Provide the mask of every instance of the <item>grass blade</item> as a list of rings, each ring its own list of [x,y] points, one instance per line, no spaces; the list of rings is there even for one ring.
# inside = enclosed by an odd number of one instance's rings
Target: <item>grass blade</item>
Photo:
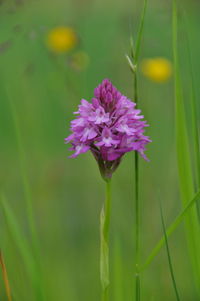
[[[193,68],[191,51],[190,44],[188,28],[188,22],[185,10],[184,12],[184,22],[186,37],[187,50],[188,54],[189,64],[190,77],[191,95],[191,106],[192,132],[194,144],[194,159],[195,173],[197,185],[198,189],[200,186],[200,146],[199,137],[198,120],[196,95],[195,90],[194,77],[194,73]],[[197,203],[198,208],[198,212],[200,215],[200,208],[199,203]]]
[[[137,37],[136,41],[135,52],[135,64],[137,64],[140,52],[141,42],[143,34],[144,24],[145,17],[146,13],[147,4],[147,0],[144,0],[144,4],[142,13],[140,23]]]
[[[10,286],[8,278],[8,276],[5,263],[4,260],[3,255],[0,249],[0,264],[2,271],[3,279],[5,286],[6,293],[8,301],[12,301],[11,292]]]
[[[16,245],[25,264],[27,270],[32,280],[34,288],[35,288],[37,300],[41,300],[40,297],[41,293],[40,282],[39,284],[40,279],[38,275],[37,266],[35,260],[32,255],[32,251],[29,246],[29,245],[25,239],[24,235],[22,233],[19,225],[15,216],[12,211],[9,204],[6,199],[5,196],[2,195],[0,199],[0,204],[3,210],[3,211],[8,228],[12,238]]]
[[[173,269],[173,268],[170,252],[169,248],[168,239],[167,237],[165,225],[163,213],[161,201],[160,202],[160,212],[162,225],[165,241],[166,248],[168,260],[170,272],[171,276],[174,289],[177,301],[180,301],[180,298],[178,292],[176,283],[174,274]]]
[[[189,201],[186,206],[182,211],[176,218],[172,224],[167,228],[166,232],[167,238],[174,232],[181,222],[182,222],[189,212],[189,211],[195,203],[199,200],[200,196],[200,191],[198,191],[194,198]],[[165,243],[165,238],[163,235],[162,237],[150,253],[150,254],[144,263],[141,267],[141,271],[145,270],[157,255],[162,247]]]
[[[182,90],[179,71],[178,53],[177,38],[178,34],[177,25],[177,1],[173,0],[173,7],[172,14],[173,12],[172,23],[173,46],[174,68],[175,99],[175,117],[176,139],[176,143],[177,159],[179,180],[179,184],[182,202],[183,206],[186,206],[189,199],[191,199],[194,194],[195,189],[194,184],[192,173],[192,168],[189,147],[188,133],[187,132],[185,111],[183,99],[182,94]],[[199,239],[200,235],[200,228],[196,206],[194,206],[189,212],[186,217],[185,224],[185,229],[187,238],[187,242],[191,261],[195,278],[196,286],[200,297],[200,261],[199,257],[200,251],[200,243]]]
[[[3,211],[8,228],[13,240],[14,240],[19,251],[26,264],[30,267],[30,262],[32,261],[31,256],[31,250],[24,237],[21,232],[21,230],[16,218],[14,215],[10,206],[4,195],[2,195],[0,199],[0,204],[3,210]]]
[[[13,98],[10,90],[7,88],[6,90],[7,94],[8,102],[9,100],[11,114],[13,121],[15,134],[18,147],[19,159],[22,179],[25,198],[26,204],[27,216],[29,224],[31,234],[32,246],[32,253],[34,257],[35,261],[35,263],[37,266],[37,277],[38,287],[40,284],[40,295],[38,292],[38,300],[43,300],[44,296],[42,281],[41,268],[40,264],[41,264],[40,260],[39,243],[38,238],[36,230],[33,209],[33,203],[31,191],[30,186],[28,179],[27,172],[25,165],[25,154],[22,140],[20,127],[19,123],[18,116],[15,106],[12,100]]]
[[[23,183],[24,193],[26,201],[27,213],[29,223],[33,242],[34,251],[36,252],[37,245],[37,236],[35,228],[34,218],[33,214],[32,201],[30,187],[25,166],[25,155],[22,141],[20,128],[19,124],[18,115],[12,100],[12,96],[9,93],[9,89],[7,89],[7,96],[9,101],[11,114],[12,116],[14,127],[18,149],[19,159]]]
[[[177,17],[176,4],[176,0],[173,0],[173,43],[174,65],[174,69],[175,99],[175,110],[176,132],[176,140],[177,156],[179,177],[180,189],[182,198],[184,203],[190,199],[194,193],[194,187],[192,175],[191,161],[190,156],[188,138],[186,124],[185,112],[182,94],[180,78],[178,66],[178,61],[177,38]]]

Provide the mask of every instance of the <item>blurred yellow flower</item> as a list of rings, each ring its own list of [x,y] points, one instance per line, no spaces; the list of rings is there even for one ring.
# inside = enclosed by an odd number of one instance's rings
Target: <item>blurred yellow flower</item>
[[[141,63],[141,70],[144,75],[153,81],[158,82],[163,82],[167,81],[170,77],[172,73],[172,65],[170,61],[168,59],[159,57],[158,58],[144,59]]]
[[[48,48],[54,52],[59,53],[67,52],[68,51],[72,49],[77,45],[78,41],[77,35],[76,34],[74,30],[70,27],[66,27],[62,26],[64,27],[57,27],[53,29],[48,33],[47,38],[47,44]]]
[[[78,71],[82,71],[84,70],[88,67],[90,59],[87,53],[81,50],[76,52],[71,56],[70,60],[70,64],[72,68]]]

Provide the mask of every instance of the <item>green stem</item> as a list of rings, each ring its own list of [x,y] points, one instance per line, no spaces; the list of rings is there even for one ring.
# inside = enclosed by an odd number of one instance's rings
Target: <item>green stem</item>
[[[109,235],[110,221],[111,201],[111,181],[110,179],[106,181],[106,195],[105,202],[102,209],[100,217],[100,242],[101,246],[100,257],[100,276],[102,288],[102,301],[108,301],[109,299],[108,289],[110,281],[109,276]]]
[[[139,216],[139,194],[139,161],[138,152],[135,152],[135,231],[136,237],[135,235],[136,242],[135,240],[136,250],[136,264],[138,263],[139,259],[139,223],[140,225]],[[137,69],[134,74],[134,100],[137,106],[138,102],[138,94],[137,75]]]
[[[135,265],[135,300],[138,301],[140,300],[140,271],[139,267],[140,257],[140,217],[139,194],[139,159],[138,154],[139,153],[135,152],[135,160],[134,158],[135,164],[135,258],[136,256]],[[139,57],[142,38],[143,34],[145,14],[146,14],[147,2],[147,0],[144,0],[143,10],[142,12],[136,43],[135,52],[134,50],[133,43],[133,39],[131,39],[131,58],[128,56],[126,56],[127,59],[130,67],[133,74],[134,100],[137,106],[138,102],[138,87],[137,66]]]
[[[138,153],[136,151],[135,156],[135,243],[136,253],[135,276],[136,280],[135,287],[136,299],[137,301],[140,300],[140,276],[139,271],[140,251],[140,216],[139,197],[139,171],[138,167],[139,163]]]
[[[139,272],[140,248],[140,217],[139,196],[139,161],[138,152],[135,152],[135,250],[136,254],[135,273],[135,297],[136,301],[140,301],[140,276]],[[138,102],[138,88],[137,67],[137,59],[132,58],[136,67],[136,69],[134,73],[133,72],[134,84],[134,100],[137,106]]]
[[[134,75],[134,101],[137,105],[138,101],[138,86],[137,81],[138,83],[137,76],[137,70],[135,70]]]
[[[106,183],[106,197],[104,206],[105,210],[105,217],[104,230],[103,228],[105,238],[108,242],[109,237],[109,233],[110,217],[111,201],[111,180],[108,180]]]
[[[136,230],[136,262],[140,261],[139,260],[139,236],[140,232],[139,230],[140,220],[139,211],[140,213],[139,202],[139,196],[138,192],[139,188],[138,173],[138,155],[136,152],[135,157],[135,212]]]

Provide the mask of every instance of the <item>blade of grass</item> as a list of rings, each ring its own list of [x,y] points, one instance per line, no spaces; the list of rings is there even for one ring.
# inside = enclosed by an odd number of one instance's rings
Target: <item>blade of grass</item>
[[[7,297],[8,301],[12,301],[11,292],[8,276],[6,267],[3,256],[1,249],[0,252],[0,264],[2,271],[3,279],[5,287]]]
[[[166,248],[168,260],[169,267],[171,276],[174,289],[177,301],[180,301],[179,293],[178,292],[176,283],[173,269],[173,266],[170,253],[168,241],[165,225],[163,213],[161,201],[160,202],[160,212],[162,225],[165,241]]]
[[[35,258],[35,262],[37,266],[38,282],[38,283],[42,283],[40,285],[40,297],[38,294],[38,300],[43,300],[44,296],[41,271],[40,260],[39,244],[38,237],[36,231],[34,216],[33,209],[33,203],[31,191],[26,169],[25,164],[25,155],[21,134],[17,111],[12,100],[13,98],[10,91],[7,86],[6,90],[8,101],[9,101],[11,114],[13,121],[16,138],[18,147],[19,159],[23,184],[24,192],[26,203],[27,216],[30,228],[31,233],[32,245],[32,252]]]
[[[7,200],[3,194],[0,199],[0,204],[2,208],[5,218],[8,228],[13,240],[14,240],[17,247],[21,255],[28,267],[28,269],[31,268],[31,265],[28,265],[32,262],[31,255],[31,250],[24,237],[21,232],[20,227],[15,216],[14,215],[8,201]]]
[[[14,104],[12,100],[12,96],[10,94],[9,89],[7,89],[7,97],[9,101],[11,114],[14,126],[14,129],[16,137],[18,149],[19,159],[24,190],[25,200],[26,198],[27,212],[28,218],[32,237],[34,250],[35,248],[36,250],[37,240],[37,234],[36,234],[34,218],[33,214],[33,210],[30,186],[28,180],[25,164],[25,156],[21,134],[18,117]]]
[[[193,68],[191,51],[190,44],[188,27],[188,21],[187,16],[185,10],[184,12],[184,23],[186,38],[187,49],[189,62],[190,81],[191,93],[191,103],[190,101],[191,106],[192,132],[192,136],[194,143],[194,160],[195,172],[197,188],[199,189],[200,187],[200,146],[199,137],[198,120],[196,95],[195,91],[194,76],[194,72]],[[197,203],[198,212],[198,216],[200,219],[200,205],[198,201]]]
[[[194,194],[194,186],[192,174],[192,170],[190,154],[189,149],[189,144],[187,132],[186,122],[184,105],[183,101],[181,84],[179,72],[178,52],[177,41],[177,1],[173,0],[173,21],[172,25],[173,33],[173,45],[174,67],[175,98],[175,116],[176,138],[177,160],[178,166],[179,184],[182,202],[185,207],[188,201]],[[196,285],[200,296],[200,262],[199,258],[200,250],[200,243],[199,239],[200,235],[200,229],[198,219],[197,211],[194,206],[190,211],[186,218],[185,227],[186,232],[189,251],[195,277]]]
[[[143,34],[144,27],[144,23],[146,12],[147,4],[147,0],[144,0],[144,4],[142,13],[139,27],[136,43],[135,50],[135,64],[137,64],[140,52],[141,43]]]
[[[200,196],[200,189],[193,199],[190,200],[185,207],[181,212],[171,224],[167,229],[166,232],[167,238],[174,232],[179,225],[184,219],[186,217],[190,210],[197,201],[199,200]],[[150,253],[150,254],[141,267],[140,271],[144,271],[150,264],[157,255],[162,247],[165,243],[165,238],[163,235],[162,237]]]
[[[38,274],[37,265],[36,261],[35,260],[32,255],[32,251],[29,245],[21,231],[20,227],[15,216],[12,211],[9,204],[4,195],[2,195],[0,199],[0,204],[3,210],[3,211],[8,228],[12,238],[16,245],[23,260],[27,270],[32,280],[36,293],[36,298],[37,300],[41,300],[40,298],[41,294],[41,290],[39,281],[40,279]]]

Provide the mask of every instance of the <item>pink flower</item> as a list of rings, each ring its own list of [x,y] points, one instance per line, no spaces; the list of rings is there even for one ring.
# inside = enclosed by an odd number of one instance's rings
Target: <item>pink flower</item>
[[[98,142],[97,141],[96,146],[103,146],[108,147],[117,146],[120,142],[120,140],[117,140],[117,136],[112,134],[112,132],[109,128],[105,127],[104,129],[103,127],[102,133],[100,138],[100,142]]]
[[[71,142],[72,146],[71,150],[75,151],[71,157],[75,157],[89,150],[92,152],[99,165],[101,173],[104,179],[111,177],[113,172],[118,166],[123,155],[128,152],[133,151],[138,151],[145,160],[147,159],[144,153],[146,144],[152,141],[148,137],[144,135],[144,131],[147,126],[146,121],[142,121],[143,117],[140,113],[140,110],[136,109],[136,104],[120,93],[112,84],[109,80],[105,79],[94,91],[94,97],[91,103],[84,99],[82,99],[77,112],[74,113],[78,115],[71,123],[71,128],[72,134],[65,139],[66,143]]]

